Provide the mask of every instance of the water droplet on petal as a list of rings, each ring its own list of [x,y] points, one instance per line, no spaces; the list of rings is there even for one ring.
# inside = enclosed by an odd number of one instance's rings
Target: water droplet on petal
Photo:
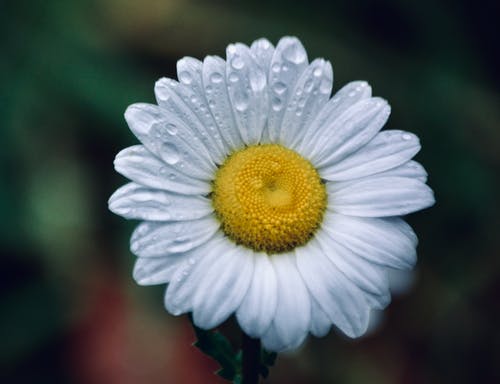
[[[299,64],[303,63],[306,59],[307,58],[305,50],[302,47],[299,43],[295,42],[294,42],[284,49],[283,53],[283,57],[287,60],[295,64]]]
[[[281,95],[282,94],[286,91],[287,87],[286,86],[283,82],[278,82],[273,85],[273,89],[276,93]]]
[[[234,69],[235,69],[239,70],[243,68],[245,64],[245,62],[238,56],[236,56],[232,59],[231,64]]]
[[[304,90],[307,92],[311,92],[313,88],[314,84],[312,80],[313,79],[309,79],[305,82],[304,86]]]
[[[280,72],[280,65],[278,63],[274,63],[272,66],[272,71],[277,73]]]
[[[323,72],[321,67],[316,67],[313,71],[313,75],[316,77],[320,77],[321,76]]]
[[[249,103],[249,97],[247,93],[243,92],[236,92],[234,95],[234,105],[236,109],[237,110],[241,112],[245,111],[248,107]]]
[[[238,82],[239,78],[234,72],[230,74],[228,78],[230,82],[234,83]]]
[[[222,82],[223,78],[223,76],[219,73],[215,72],[210,75],[210,81],[214,83],[218,83]]]
[[[192,80],[192,77],[190,73],[186,71],[181,71],[179,74],[179,78],[180,82],[181,82],[188,85],[191,84]]]
[[[166,128],[167,132],[171,135],[176,135],[178,131],[178,129],[176,125],[172,123],[168,123],[166,126]]]
[[[180,159],[178,150],[173,143],[164,143],[162,146],[162,154],[161,152],[162,157],[168,164],[172,165],[178,163]]]
[[[412,137],[410,134],[406,133],[402,135],[403,140],[407,141],[411,139]]]
[[[273,98],[272,103],[272,107],[275,112],[276,110],[276,112],[281,110],[283,106],[282,101],[281,99],[277,98]]]

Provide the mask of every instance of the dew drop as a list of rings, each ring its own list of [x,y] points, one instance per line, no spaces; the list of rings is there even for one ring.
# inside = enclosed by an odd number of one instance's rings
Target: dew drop
[[[189,258],[188,262],[189,262],[190,265],[194,265],[196,261],[195,260],[194,258]]]
[[[353,91],[348,93],[348,97],[353,97],[357,94],[355,93],[357,92]]]
[[[286,91],[287,87],[286,86],[283,82],[278,82],[273,85],[273,89],[276,93],[281,95],[282,94]]]
[[[313,70],[313,74],[315,77],[319,77],[321,76],[323,72],[321,68],[319,67],[318,67]]]
[[[234,83],[238,82],[239,78],[234,72],[230,74],[229,77],[228,76],[230,82]]]
[[[279,63],[274,63],[271,68],[273,72],[277,73],[280,72],[280,67]]]
[[[210,75],[210,81],[217,84],[218,83],[222,82],[223,78],[223,76],[219,73],[215,72]]]
[[[304,90],[309,93],[310,92],[312,91],[314,84],[312,80],[313,79],[308,79],[304,85]]]
[[[171,135],[176,135],[178,131],[178,129],[176,125],[172,123],[168,123],[166,126],[166,128],[167,132]]]
[[[236,92],[234,95],[234,103],[235,109],[241,112],[245,111],[248,108],[249,104],[249,97],[247,93],[243,92]]]
[[[273,98],[272,102],[272,106],[273,110],[277,112],[281,110],[283,106],[282,101],[280,98]]]
[[[192,83],[192,77],[190,73],[186,71],[183,71],[179,73],[179,78],[180,82],[181,82],[188,85]]]
[[[319,88],[319,91],[324,94],[330,94],[331,92],[331,81],[324,79],[325,80],[321,81]]]
[[[303,63],[306,59],[306,54],[304,50],[301,46],[301,45],[296,42],[294,42],[284,49],[283,53],[283,57],[287,60],[297,65]]]
[[[162,157],[168,164],[172,165],[178,163],[180,159],[178,150],[173,143],[164,143],[162,146]]]
[[[406,133],[402,135],[402,139],[406,141],[410,140],[413,137],[410,134]]]
[[[232,59],[231,64],[233,68],[238,70],[242,69],[245,65],[245,62],[238,56],[236,56]]]

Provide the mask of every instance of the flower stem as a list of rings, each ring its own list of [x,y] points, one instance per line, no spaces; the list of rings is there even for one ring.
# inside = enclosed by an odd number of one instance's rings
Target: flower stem
[[[257,384],[259,380],[259,373],[260,359],[261,347],[260,340],[251,338],[242,331],[242,372],[243,376],[242,380],[242,384]]]

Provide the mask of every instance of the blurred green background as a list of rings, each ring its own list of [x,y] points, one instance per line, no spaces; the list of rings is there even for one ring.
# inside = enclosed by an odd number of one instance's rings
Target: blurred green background
[[[437,201],[436,207],[409,217],[420,239],[419,260],[411,290],[395,297],[373,333],[354,342],[332,332],[324,339],[312,339],[295,354],[281,356],[266,383],[500,383],[500,235],[500,100],[499,5],[499,1],[305,1],[263,0],[253,1],[109,0],[69,1],[0,1],[0,65],[1,215],[0,383],[218,383],[209,373],[216,366],[189,345],[193,338],[185,317],[173,318],[162,309],[162,287],[138,287],[130,276],[134,259],[127,246],[133,225],[107,211],[107,198],[126,180],[114,172],[112,162],[118,150],[137,143],[122,117],[126,106],[135,101],[154,102],[153,84],[160,76],[175,77],[175,62],[183,56],[224,55],[227,43],[241,41],[248,44],[263,35],[275,43],[282,35],[296,35],[303,41],[310,58],[321,56],[333,62],[336,90],[350,80],[368,79],[376,94],[389,100],[393,111],[387,127],[407,130],[419,134],[423,147],[417,158],[428,170]]]

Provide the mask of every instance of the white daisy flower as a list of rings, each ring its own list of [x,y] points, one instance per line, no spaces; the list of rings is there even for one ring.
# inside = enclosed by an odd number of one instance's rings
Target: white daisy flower
[[[331,64],[321,58],[308,63],[306,51],[298,39],[284,36],[275,47],[265,39],[256,40],[250,47],[239,43],[227,46],[226,59],[209,55],[202,61],[187,57],[177,62],[178,81],[162,77],[154,86],[158,105],[138,103],[130,106],[125,114],[128,125],[142,144],[123,149],[115,159],[115,170],[133,181],[116,191],[108,202],[111,211],[128,219],[142,220],[132,235],[131,251],[138,256],[133,277],[142,285],[167,283],[164,306],[174,316],[191,311],[195,325],[204,329],[216,327],[234,313],[245,334],[261,339],[266,350],[277,351],[299,347],[309,333],[323,337],[333,325],[350,337],[358,337],[366,331],[371,309],[383,309],[390,301],[388,270],[409,269],[415,265],[417,238],[413,231],[399,216],[431,206],[434,202],[433,192],[426,184],[427,174],[421,165],[411,159],[420,149],[419,139],[413,134],[397,130],[381,130],[391,110],[386,100],[371,96],[371,87],[364,81],[349,82],[331,98],[333,75]]]

